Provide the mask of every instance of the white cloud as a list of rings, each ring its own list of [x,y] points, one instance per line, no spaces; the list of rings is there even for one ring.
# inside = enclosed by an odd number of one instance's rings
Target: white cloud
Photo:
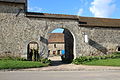
[[[111,14],[115,11],[116,7],[115,2],[114,4],[113,0],[95,0],[91,3],[92,7],[91,5],[90,10],[95,17],[110,17]]]
[[[42,8],[36,7],[28,7],[28,11],[35,12],[41,12],[42,10]]]
[[[84,9],[80,8],[77,14],[79,16],[83,14],[83,10]]]

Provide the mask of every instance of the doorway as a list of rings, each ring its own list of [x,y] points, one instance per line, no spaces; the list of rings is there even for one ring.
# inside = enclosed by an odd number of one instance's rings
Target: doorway
[[[39,57],[38,50],[38,43],[36,42],[31,42],[28,44],[28,48],[27,51],[28,49],[27,54],[27,60],[32,61],[38,61]]]
[[[74,39],[72,34],[68,29],[58,28],[56,29],[55,29],[50,33],[49,34],[48,44],[48,48],[50,51],[49,56],[50,54],[49,58],[51,59],[54,58],[54,60],[59,61],[66,63],[71,63],[73,61],[74,57]],[[58,52],[55,54],[53,54],[53,52]]]

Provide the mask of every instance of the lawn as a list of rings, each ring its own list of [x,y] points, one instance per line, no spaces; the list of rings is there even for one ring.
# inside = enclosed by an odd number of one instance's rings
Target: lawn
[[[10,60],[0,60],[0,69],[17,69],[30,68],[36,68],[41,67],[48,66],[48,64],[44,64],[39,62],[28,61],[24,61]]]
[[[111,59],[101,60],[97,60],[83,63],[83,64],[88,65],[103,66],[120,66],[120,59],[119,58],[117,59]]]

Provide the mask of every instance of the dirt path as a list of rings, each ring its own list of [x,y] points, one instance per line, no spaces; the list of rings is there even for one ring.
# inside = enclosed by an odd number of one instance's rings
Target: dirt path
[[[84,70],[88,71],[95,70],[120,70],[120,67],[116,67],[102,66],[91,66],[81,65],[67,64],[61,64],[61,65],[47,66],[49,67],[35,68],[25,69],[21,69],[21,71],[80,71]]]

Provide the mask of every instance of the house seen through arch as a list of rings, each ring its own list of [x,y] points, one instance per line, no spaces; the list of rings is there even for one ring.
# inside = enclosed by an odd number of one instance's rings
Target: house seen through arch
[[[72,62],[72,61],[74,58],[73,50],[74,52],[73,48],[74,50],[73,46],[74,48],[74,41],[73,36],[69,30],[68,29],[58,28],[57,28],[55,29],[50,33],[49,32],[48,46],[48,51],[50,59],[54,57],[55,57],[54,60],[59,60],[65,62]]]

